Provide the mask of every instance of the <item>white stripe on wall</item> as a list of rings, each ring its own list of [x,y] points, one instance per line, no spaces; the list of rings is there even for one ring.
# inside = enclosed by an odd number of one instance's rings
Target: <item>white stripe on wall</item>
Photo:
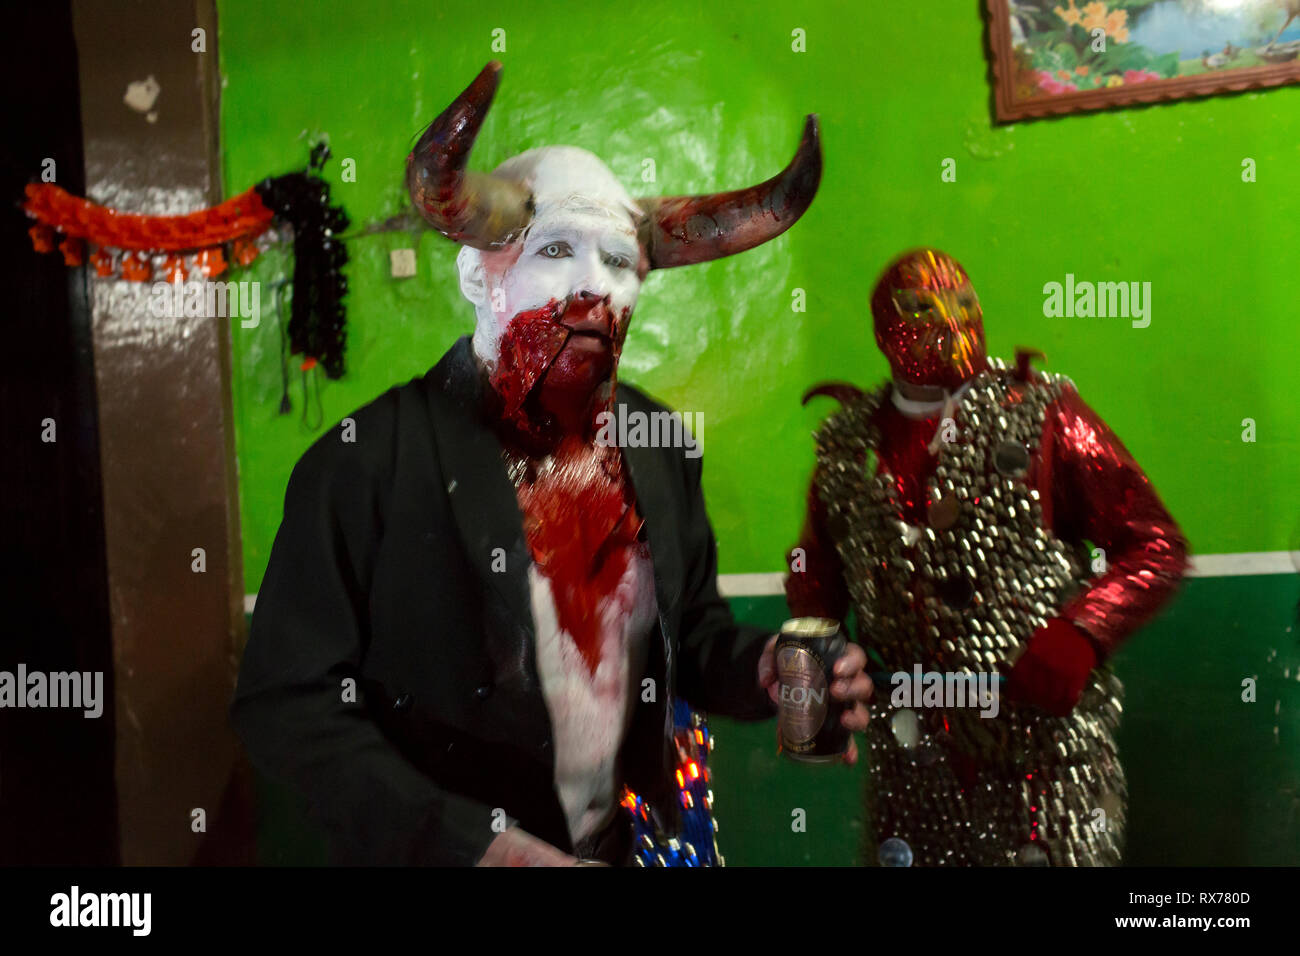
[[[752,574],[726,574],[718,576],[718,588],[720,595],[727,598],[778,595],[784,595],[783,581],[786,575],[782,573],[754,573]]]
[[[1191,576],[1210,577],[1300,573],[1300,551],[1277,551],[1273,552],[1254,552],[1192,556]]]
[[[1189,577],[1221,577],[1278,574],[1293,574],[1300,571],[1300,552],[1277,551],[1198,555],[1192,557]],[[719,575],[718,586],[720,595],[727,598],[770,596],[783,595],[784,573],[729,574]],[[246,594],[244,600],[244,609],[247,614],[253,613],[257,594]]]
[[[1300,573],[1300,551],[1276,551],[1197,555],[1192,557],[1188,577],[1219,577]],[[718,583],[720,595],[727,598],[779,595],[784,593],[783,582],[785,576],[782,572],[766,574],[740,574],[720,575]]]

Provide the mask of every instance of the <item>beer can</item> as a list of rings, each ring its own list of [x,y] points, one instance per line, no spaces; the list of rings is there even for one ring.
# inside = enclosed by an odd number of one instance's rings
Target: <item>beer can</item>
[[[840,723],[845,706],[831,696],[834,665],[847,649],[847,639],[838,621],[824,618],[795,618],[782,625],[774,650],[779,689],[779,729],[780,751],[795,760],[817,763],[839,761],[849,746],[851,732]]]

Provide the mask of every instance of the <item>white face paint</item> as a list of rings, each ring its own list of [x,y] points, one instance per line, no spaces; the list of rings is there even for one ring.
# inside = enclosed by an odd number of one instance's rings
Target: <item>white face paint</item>
[[[457,257],[462,294],[475,306],[477,322],[473,342],[476,354],[488,365],[496,364],[501,337],[516,314],[585,292],[598,297],[609,296],[613,316],[634,308],[643,278],[637,273],[641,254],[632,215],[640,213],[621,185],[595,155],[573,147],[545,147],[507,160],[493,173],[524,183],[533,193],[536,209],[534,220],[520,239],[500,252],[482,252],[465,246]]]

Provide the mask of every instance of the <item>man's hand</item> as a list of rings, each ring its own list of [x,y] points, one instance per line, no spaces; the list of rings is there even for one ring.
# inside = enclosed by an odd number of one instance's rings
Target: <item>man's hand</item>
[[[578,859],[512,825],[492,841],[484,855],[476,865],[483,867],[525,867],[568,866],[577,865]]]
[[[869,712],[865,704],[870,700],[874,689],[871,679],[864,671],[867,659],[864,651],[858,644],[850,642],[834,667],[831,688],[832,697],[846,704],[841,719],[843,725],[853,731],[865,731],[869,720]],[[766,690],[774,704],[779,704],[779,683],[776,670],[774,648],[779,635],[774,635],[768,642],[759,661],[758,674],[759,685]],[[858,758],[856,740],[850,736],[850,742],[844,756],[845,763],[854,765]]]
[[[1062,618],[1054,618],[1032,635],[1023,653],[1008,676],[1006,690],[1009,697],[1032,705],[1054,716],[1067,716],[1077,703],[1091,671],[1098,664],[1093,645],[1076,626]]]

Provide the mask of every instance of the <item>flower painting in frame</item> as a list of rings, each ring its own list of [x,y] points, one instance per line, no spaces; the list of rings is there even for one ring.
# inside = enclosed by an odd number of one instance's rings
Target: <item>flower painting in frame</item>
[[[997,120],[1004,121],[1287,84],[1300,81],[1300,0],[988,0]]]

